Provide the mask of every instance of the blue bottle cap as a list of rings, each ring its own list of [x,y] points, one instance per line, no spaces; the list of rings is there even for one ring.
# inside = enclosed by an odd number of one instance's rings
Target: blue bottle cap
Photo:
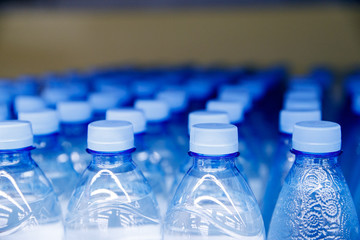
[[[211,111],[223,111],[227,113],[229,117],[231,123],[238,123],[243,121],[244,119],[244,113],[245,107],[243,103],[236,101],[225,101],[211,100],[207,102],[206,106],[206,110]]]
[[[167,90],[157,93],[156,98],[157,99],[163,101],[164,101],[169,105],[170,109],[170,111],[175,112],[184,112],[188,105],[188,99],[186,91],[182,90]]]
[[[251,94],[246,89],[237,87],[238,86],[227,85],[223,87],[222,87],[219,92],[218,95],[219,100],[222,101],[238,101],[245,105],[245,109],[246,111],[250,110],[252,106],[252,101]]]
[[[134,105],[136,109],[139,109],[143,111],[145,115],[146,120],[149,122],[159,122],[164,121],[169,119],[170,115],[170,110],[169,106],[165,101],[157,100],[137,100]]]
[[[189,115],[188,124],[188,130],[190,135],[191,128],[193,125],[203,123],[224,123],[229,124],[230,122],[229,117],[227,113],[223,111],[206,111],[203,110],[199,111],[195,111],[190,113]]]
[[[128,150],[134,148],[134,136],[133,127],[131,123],[126,121],[104,120],[92,122],[88,126],[88,134],[87,143],[90,150],[101,152],[118,152]]]
[[[229,124],[215,123],[203,123],[201,124],[196,124],[191,127],[190,138],[190,151],[200,154],[209,155],[222,155],[234,153],[238,152],[238,134],[237,127],[233,125]]]
[[[321,110],[321,103],[319,100],[315,99],[286,99],[284,105],[284,109],[291,110]]]
[[[130,122],[133,126],[135,134],[142,133],[146,131],[146,120],[143,111],[137,109],[127,108],[120,108],[116,109],[111,109],[107,110],[106,115],[106,120],[117,120],[126,121]]]
[[[22,112],[29,112],[38,111],[42,110],[46,108],[46,105],[43,99],[39,97],[35,96],[22,96],[22,95],[16,97],[14,103],[15,112],[17,113]]]
[[[58,115],[56,111],[51,109],[40,110],[42,111],[32,112],[20,112],[18,118],[20,120],[28,121],[31,123],[34,136],[35,135],[45,135],[55,133],[59,131],[59,120]]]
[[[312,110],[308,111],[304,110],[286,110],[286,109],[280,111],[280,115],[279,128],[280,132],[290,134],[294,133],[293,132],[294,125],[298,122],[307,121],[320,121],[321,119],[321,111],[319,110]]]
[[[113,93],[103,92],[97,92],[89,95],[89,97],[88,102],[89,102],[92,109],[96,112],[104,112],[108,109],[117,107],[118,103],[118,99],[119,100],[117,95]]]
[[[299,122],[294,125],[292,140],[292,145],[293,149],[304,152],[313,153],[327,153],[339,151],[341,150],[341,129],[339,124],[333,122],[325,121],[305,121],[303,122]]]
[[[32,130],[30,122],[26,121],[12,120],[8,120],[10,121],[0,121],[0,150],[8,150],[25,148],[33,145],[33,137]]]
[[[64,102],[59,102],[57,105],[57,110],[61,122],[69,123],[73,123],[82,122],[82,123],[91,121],[93,114],[92,109],[89,102],[84,101],[68,101]]]
[[[46,88],[42,91],[41,95],[47,104],[47,105],[51,106],[55,105],[59,102],[66,101],[70,100],[70,90],[64,87],[60,87],[62,88]]]

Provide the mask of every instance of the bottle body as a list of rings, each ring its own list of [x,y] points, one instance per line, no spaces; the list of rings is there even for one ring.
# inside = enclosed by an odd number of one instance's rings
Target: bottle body
[[[275,152],[270,170],[269,179],[266,188],[262,207],[262,211],[264,220],[265,228],[268,229],[275,206],[283,185],[288,174],[295,160],[295,155],[290,152],[291,146],[291,134],[281,134],[280,137],[277,148]]]
[[[152,189],[156,197],[157,201],[159,205],[161,216],[165,215],[170,199],[169,198],[168,188],[165,181],[166,174],[161,164],[161,156],[159,156],[158,152],[149,146],[144,139],[146,134],[146,133],[135,135],[135,140],[136,152],[133,153],[133,157],[134,161],[144,175]]]
[[[262,161],[253,146],[249,143],[245,137],[244,130],[241,126],[238,126],[238,143],[240,155],[237,159],[236,164],[237,167],[242,173],[249,184],[260,206],[263,200],[268,173],[268,169],[264,161]]]
[[[66,222],[66,233],[67,239],[74,239],[78,240],[85,239],[126,239],[161,239],[160,223],[157,204],[153,194],[151,188],[142,174],[136,167],[131,158],[131,151],[127,150],[126,153],[118,154],[111,154],[92,152],[93,159],[89,167],[85,170],[69,204]]]
[[[61,123],[61,139],[62,145],[70,157],[73,167],[78,174],[82,174],[82,173],[87,167],[91,161],[91,156],[86,151],[87,145],[86,141],[87,133],[87,129],[88,123]]]
[[[70,160],[69,156],[59,142],[59,136],[56,132],[56,134],[44,135],[39,135],[34,137],[34,142],[36,149],[32,151],[32,156],[35,161],[41,169],[51,182],[55,192],[58,197],[64,213],[72,192],[77,182],[78,178],[78,173],[74,169]]]
[[[203,156],[192,153],[194,164],[187,173],[180,184],[170,205],[164,223],[164,240],[189,239],[265,239],[265,233],[262,219],[260,211],[256,201],[250,189],[241,174],[235,166],[235,159],[236,155],[232,154],[220,157],[213,157]]]
[[[50,234],[52,234],[52,239],[58,240],[62,240],[64,235],[64,227],[62,221],[61,209],[59,203],[50,183],[34,161],[31,159],[30,154],[31,147],[22,150],[0,151],[0,192],[2,193],[0,197],[1,214],[0,233],[0,238],[5,240],[22,239],[37,240],[48,239]]]
[[[272,218],[268,238],[269,240],[294,239],[324,239],[329,236],[335,239],[359,239],[359,225],[353,201],[341,170],[337,161],[337,158],[340,152],[314,155],[315,154],[307,154],[293,150],[296,156],[295,161],[287,177],[278,199]]]

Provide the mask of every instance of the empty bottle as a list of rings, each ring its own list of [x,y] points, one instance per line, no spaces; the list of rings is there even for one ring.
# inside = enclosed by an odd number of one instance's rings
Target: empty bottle
[[[141,110],[128,108],[123,108],[121,109],[111,109],[107,111],[106,116],[106,120],[119,120],[126,121],[130,122],[133,126],[136,151],[132,154],[134,162],[137,164],[152,188],[155,195],[157,199],[162,216],[164,216],[168,206],[168,202],[172,199],[169,199],[169,194],[164,180],[166,175],[164,170],[159,162],[158,153],[146,139],[147,135],[146,130],[146,120],[144,114]]]
[[[65,223],[67,239],[86,240],[99,239],[108,240],[121,238],[125,240],[132,239],[161,240],[160,222],[157,205],[154,195],[149,184],[132,160],[131,155],[134,150],[134,139],[133,128],[130,122],[122,121],[109,121],[105,120],[93,122],[89,124],[88,135],[88,151],[92,156],[92,162],[84,172],[79,183],[74,192],[68,207],[68,212]]]
[[[91,161],[91,156],[87,154],[86,149],[87,143],[86,143],[88,123],[92,121],[93,113],[90,104],[84,101],[68,101],[66,102],[61,102],[57,104],[57,111],[59,115],[60,123],[60,130],[61,134],[62,144],[66,151],[70,156],[74,168],[80,175],[87,167]]]
[[[33,150],[33,137],[30,123],[26,121],[14,121],[0,121],[0,224],[0,238],[3,240],[18,240],[22,239],[35,240],[47,240],[51,235],[51,239],[62,240],[64,235],[64,230],[60,205],[49,181],[31,157],[31,150]]]
[[[32,157],[52,183],[54,190],[58,197],[63,210],[65,210],[73,190],[78,179],[78,174],[74,169],[69,155],[65,151],[65,150],[61,144],[59,137],[59,119],[55,110],[48,110],[26,113],[19,112],[19,120],[25,120],[31,122],[34,138],[34,145],[36,148],[32,153]]]
[[[271,163],[269,178],[266,189],[262,208],[263,216],[266,229],[268,229],[271,219],[279,194],[284,183],[285,179],[293,164],[295,160],[295,155],[290,152],[291,146],[291,139],[293,131],[293,127],[296,122],[307,121],[317,121],[321,120],[321,111],[300,111],[282,110],[279,115],[279,134],[277,147]]]
[[[359,239],[359,224],[354,204],[338,163],[338,157],[341,152],[341,132],[340,125],[332,122],[322,121],[307,121],[294,124],[292,140],[292,151],[295,156],[295,161],[286,179],[278,199],[271,221],[268,237],[269,240],[296,239],[347,239],[351,240]]]
[[[228,124],[205,123],[193,125],[190,134],[190,155],[194,163],[181,182],[169,207],[164,224],[164,240],[189,239],[220,239],[224,240],[231,239],[265,239],[265,232],[261,214],[255,198],[247,183],[235,165],[235,160],[238,155],[238,149],[237,130],[236,126]]]

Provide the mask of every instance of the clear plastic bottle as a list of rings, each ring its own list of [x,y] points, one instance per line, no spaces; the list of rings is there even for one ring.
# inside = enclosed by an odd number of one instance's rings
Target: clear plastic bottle
[[[266,189],[262,209],[263,217],[266,229],[268,229],[271,219],[279,194],[284,183],[285,179],[293,164],[295,160],[295,155],[290,152],[291,146],[291,139],[293,131],[293,127],[296,122],[307,121],[317,121],[321,120],[321,111],[302,111],[282,110],[279,115],[279,135],[277,147],[271,163],[269,178]]]
[[[134,150],[134,139],[133,128],[130,122],[122,121],[115,121],[106,120],[93,122],[89,125],[88,136],[88,151],[92,156],[92,162],[84,172],[79,182],[69,203],[65,226],[67,239],[85,240],[100,239],[108,240],[120,238],[126,240],[132,239],[161,240],[161,234],[160,220],[156,201],[150,186],[141,172],[136,166],[132,160],[131,155]]]
[[[194,163],[181,182],[169,207],[164,224],[163,233],[163,240],[169,240],[186,239],[197,240],[222,239],[220,240],[235,239],[255,239],[260,240],[265,239],[265,232],[261,214],[255,198],[247,183],[235,165],[235,160],[238,155],[238,150],[237,129],[235,125],[225,124],[207,123],[209,124],[197,124],[192,126],[190,137],[190,155]]]
[[[55,110],[48,110],[26,113],[19,112],[19,120],[29,121],[31,123],[34,136],[34,145],[36,148],[32,153],[32,157],[52,183],[54,190],[58,197],[64,213],[69,200],[78,179],[78,174],[74,169],[70,157],[62,146],[59,137],[59,119]]]
[[[65,102],[61,102],[57,104],[57,111],[59,115],[60,122],[60,126],[61,138],[62,144],[66,151],[70,156],[74,168],[80,175],[87,167],[91,161],[91,157],[86,151],[86,145],[87,131],[88,123],[92,121],[93,113],[90,104],[84,101],[69,101]]]
[[[49,181],[31,157],[31,153],[33,142],[33,137],[30,123],[26,121],[14,121],[0,121],[0,224],[0,238],[3,240],[16,240],[20,239],[35,240],[48,240],[50,235],[53,240],[62,240],[64,236],[64,230],[60,205]]]
[[[144,113],[141,110],[128,108],[124,108],[120,109],[111,109],[107,111],[106,116],[106,120],[117,120],[126,121],[130,122],[133,126],[135,136],[134,137],[135,141],[136,151],[132,154],[134,162],[137,164],[152,188],[155,195],[157,199],[159,205],[161,216],[165,215],[170,200],[169,198],[169,194],[164,180],[166,175],[164,170],[161,165],[157,156],[158,154],[155,149],[153,149],[149,143],[145,141],[146,135],[146,121]]]
[[[175,180],[176,173],[178,170],[181,163],[181,150],[174,139],[174,137],[169,130],[169,126],[170,110],[168,105],[166,102],[158,100],[137,100],[135,103],[135,108],[143,111],[145,115],[147,122],[147,133],[143,137],[145,142],[149,147],[155,153],[153,161],[159,162],[166,175],[165,176],[165,181],[167,192],[169,192]]]
[[[262,157],[261,149],[257,149],[257,142],[252,138],[251,133],[247,127],[244,123],[244,112],[245,108],[244,103],[236,101],[222,101],[212,100],[208,101],[206,109],[210,111],[223,111],[227,112],[231,123],[236,125],[238,128],[238,133],[239,149],[240,155],[237,159],[236,164],[238,168],[243,174],[245,178],[248,182],[257,199],[259,204],[261,205],[263,197],[268,176],[268,167],[266,161]]]
[[[307,121],[294,124],[292,140],[292,151],[295,155],[295,161],[286,179],[278,199],[271,221],[268,237],[269,240],[328,239],[341,239],[356,240],[360,238],[359,231],[359,224],[354,204],[349,191],[338,162],[338,157],[341,152],[341,132],[340,125],[332,122],[322,121]]]

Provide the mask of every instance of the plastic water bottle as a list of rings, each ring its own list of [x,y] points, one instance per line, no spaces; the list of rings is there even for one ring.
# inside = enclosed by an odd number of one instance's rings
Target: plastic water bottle
[[[33,148],[33,137],[30,123],[26,121],[14,121],[0,121],[0,216],[0,238],[3,240],[16,240],[20,239],[37,240],[47,240],[51,235],[51,239],[62,240],[64,235],[64,229],[62,221],[61,209],[56,196],[49,181],[33,160],[30,153]]]
[[[41,96],[44,100],[45,101],[47,106],[51,108],[56,108],[57,103],[71,100],[71,93],[68,88],[64,87],[59,87],[53,88],[47,87],[42,91]]]
[[[195,111],[190,113],[188,117],[187,139],[186,144],[183,149],[184,152],[188,152],[191,128],[192,126],[196,124],[207,123],[219,123],[230,124],[229,116],[228,116],[227,112],[221,111],[214,111],[198,110],[200,111]],[[187,155],[183,163],[180,168],[180,174],[178,178],[179,179],[178,183],[184,176],[187,170],[191,167],[192,163],[193,162],[188,160],[190,160]]]
[[[44,100],[40,97],[36,96],[29,96],[22,95],[15,97],[14,104],[14,110],[17,115],[20,112],[31,112],[43,110],[46,108],[46,104]]]
[[[74,168],[80,175],[87,167],[91,161],[91,157],[86,151],[87,128],[93,117],[93,113],[90,104],[84,101],[68,101],[66,102],[61,102],[57,104],[57,111],[59,115],[60,123],[60,128],[62,143],[66,151],[70,156]]]
[[[170,117],[170,112],[168,104],[166,102],[158,100],[137,100],[135,103],[135,108],[143,111],[145,115],[147,122],[147,132],[145,136],[144,135],[144,140],[155,153],[158,153],[154,157],[153,161],[159,162],[166,174],[165,180],[167,191],[169,191],[174,182],[177,170],[181,164],[181,159],[177,156],[181,156],[181,151],[175,141],[169,130],[168,122]]]
[[[193,164],[180,184],[172,201],[169,207],[164,224],[163,240],[192,239],[220,239],[224,240],[231,239],[265,239],[265,232],[261,214],[255,198],[247,183],[235,165],[235,160],[238,155],[238,148],[237,131],[236,126],[228,124],[210,124],[197,124],[192,126],[190,137],[190,155],[193,161]]]
[[[126,121],[130,122],[133,126],[135,136],[134,137],[135,141],[136,151],[132,154],[134,162],[137,164],[152,188],[158,202],[160,210],[161,215],[164,216],[168,206],[170,200],[168,190],[164,181],[166,174],[159,161],[158,153],[149,142],[146,141],[146,121],[144,113],[140,110],[128,108],[121,109],[111,109],[107,111],[106,116],[106,120],[119,120]]]
[[[102,92],[97,92],[89,95],[88,100],[89,103],[94,112],[93,120],[105,120],[106,116],[106,110],[117,107],[118,105],[119,99],[116,93]]]
[[[200,111],[195,111],[190,113],[188,117],[188,128],[186,142],[185,141],[186,145],[180,147],[184,153],[182,156],[184,155],[184,159],[181,162],[181,164],[172,188],[171,189],[171,194],[169,195],[173,196],[177,187],[185,175],[188,170],[192,165],[192,159],[187,155],[185,155],[185,153],[188,153],[189,145],[189,139],[191,128],[193,125],[203,123],[220,123],[229,124],[230,122],[229,117],[227,113],[222,111],[214,111],[198,110]]]
[[[297,122],[306,121],[317,121],[321,120],[321,111],[317,110],[313,111],[301,111],[281,110],[279,118],[279,135],[277,147],[271,163],[269,178],[266,189],[262,208],[263,216],[266,229],[268,229],[271,219],[279,194],[284,183],[285,179],[289,172],[295,160],[295,155],[290,152],[291,146],[291,139],[293,131],[293,127]]]
[[[286,99],[284,103],[284,109],[291,110],[321,110],[322,106],[320,101],[316,99],[295,99],[289,98],[291,99]]]
[[[132,160],[131,154],[134,150],[134,139],[133,128],[131,123],[123,121],[109,121],[105,120],[93,122],[89,125],[88,136],[88,151],[92,156],[92,162],[84,172],[78,185],[75,190],[68,207],[68,212],[65,223],[67,239],[85,240],[100,239],[148,239],[161,240],[161,230],[157,204],[153,193],[149,184]]]
[[[262,159],[259,153],[260,149],[256,149],[257,143],[250,140],[248,129],[243,125],[244,121],[244,107],[243,103],[239,102],[231,101],[216,101],[212,100],[207,103],[206,109],[210,111],[225,111],[228,115],[231,123],[237,125],[238,129],[238,138],[239,144],[238,144],[240,155],[236,160],[236,164],[248,182],[258,201],[261,204],[265,190],[268,174],[268,168],[266,162]]]
[[[360,128],[359,124],[360,116],[360,94],[354,94],[352,97],[351,111],[350,111],[352,115],[348,115],[345,123],[348,128],[344,131],[343,129],[343,137],[344,141],[343,148],[344,152],[340,157],[340,162],[343,173],[346,179],[349,186],[351,192],[354,193],[358,185],[360,185],[360,178],[359,174],[360,166],[360,154],[359,150],[360,144]]]
[[[307,121],[294,124],[292,140],[292,151],[295,155],[295,161],[286,179],[278,199],[271,222],[268,237],[269,240],[296,239],[359,239],[359,224],[354,204],[338,163],[338,157],[341,152],[341,132],[340,125],[332,122],[322,121]]]
[[[61,144],[59,137],[59,119],[55,110],[49,110],[51,109],[37,112],[24,113],[20,112],[19,115],[19,120],[29,121],[31,123],[34,137],[34,145],[36,148],[32,153],[32,157],[51,182],[52,182],[54,190],[57,195],[64,213],[72,192],[78,179],[78,174],[73,167],[69,156],[65,151]]]

